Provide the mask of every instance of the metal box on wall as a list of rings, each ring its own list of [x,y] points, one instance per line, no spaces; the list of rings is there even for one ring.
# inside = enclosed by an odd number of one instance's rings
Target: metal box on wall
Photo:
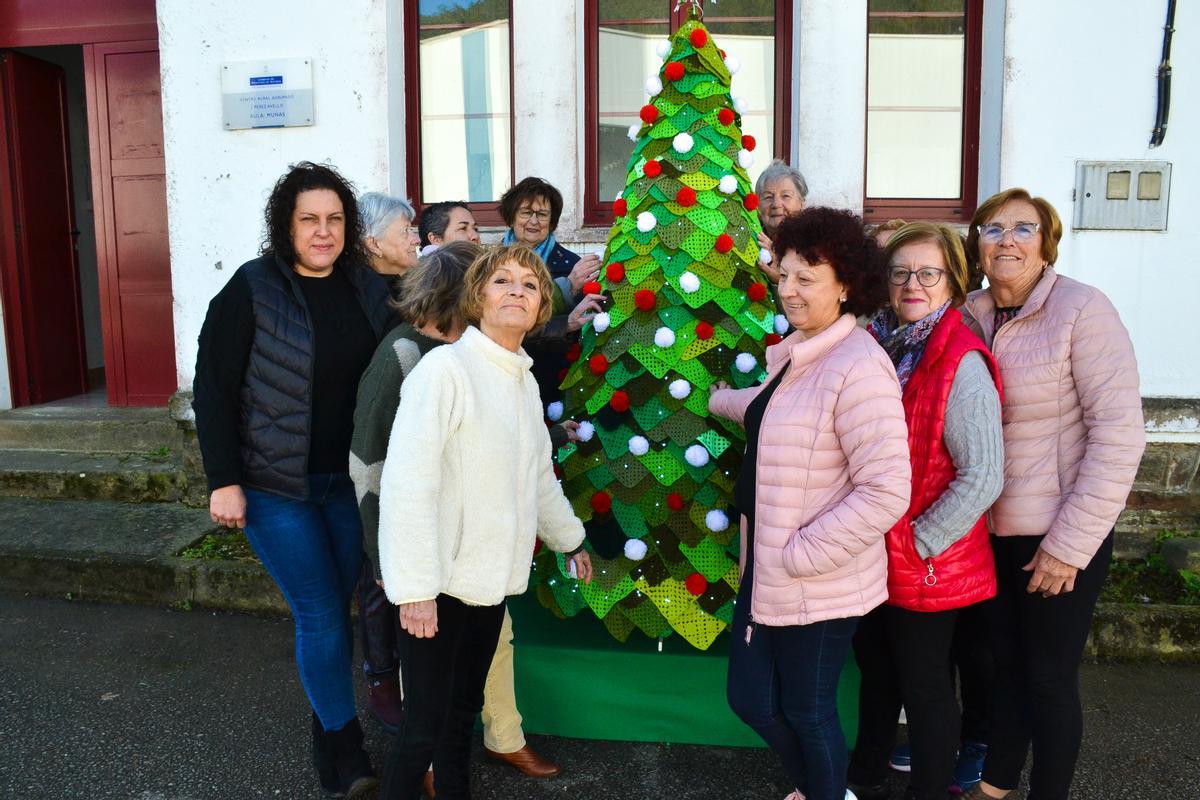
[[[1077,161],[1073,229],[1163,231],[1167,225],[1171,164],[1164,161]]]

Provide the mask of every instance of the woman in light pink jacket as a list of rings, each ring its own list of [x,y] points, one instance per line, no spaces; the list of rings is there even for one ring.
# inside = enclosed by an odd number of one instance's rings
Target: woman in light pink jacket
[[[981,782],[964,797],[1004,798],[1017,787],[1032,741],[1033,755],[1029,797],[1039,800],[1067,799],[1082,735],[1082,715],[1078,684],[1078,666],[1112,554],[1114,524],[1125,503],[1144,449],[1145,437],[1136,361],[1130,338],[1111,302],[1099,290],[1054,272],[1062,228],[1053,206],[1021,189],[1010,189],[992,196],[976,210],[969,233],[968,249],[976,254],[990,286],[969,295],[966,308],[998,362],[1005,390],[1003,413],[1005,473],[1004,490],[989,514],[999,591],[990,611],[996,673],[991,738]]]
[[[909,506],[910,464],[900,388],[890,359],[869,334],[857,327],[854,315],[876,310],[884,300],[883,257],[875,242],[864,237],[861,219],[848,212],[813,207],[785,220],[777,230],[773,249],[780,272],[779,296],[793,333],[767,351],[768,375],[761,386],[734,391],[719,383],[709,401],[710,412],[745,425],[748,449],[733,494],[743,516],[741,585],[734,615],[727,692],[731,708],[777,752],[797,791],[790,796],[818,800],[844,800],[848,753],[837,714],[836,687],[858,619],[887,598],[885,534]]]

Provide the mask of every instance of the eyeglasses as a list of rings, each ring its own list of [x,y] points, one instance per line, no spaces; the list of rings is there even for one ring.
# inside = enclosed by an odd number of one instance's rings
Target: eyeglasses
[[[888,274],[888,281],[895,286],[903,286],[907,285],[912,275],[916,275],[918,283],[922,286],[928,288],[938,284],[946,270],[938,268],[927,267],[916,270],[911,270],[901,267],[889,267]]]
[[[998,224],[985,224],[976,226],[980,240],[989,244],[999,243],[1003,238],[1005,233],[1011,232],[1014,241],[1023,243],[1031,241],[1040,229],[1040,223],[1020,222],[1010,227],[1004,227]]]
[[[521,221],[524,222],[536,217],[539,223],[547,223],[551,216],[551,212],[547,210],[534,210],[526,208],[521,208],[516,213],[516,218]]]

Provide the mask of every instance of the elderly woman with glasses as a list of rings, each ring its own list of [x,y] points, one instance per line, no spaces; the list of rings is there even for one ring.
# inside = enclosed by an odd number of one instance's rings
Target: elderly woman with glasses
[[[1004,487],[990,514],[998,588],[990,613],[996,671],[991,738],[981,781],[966,797],[1003,798],[1016,789],[1032,742],[1030,796],[1043,800],[1066,800],[1083,734],[1078,669],[1094,609],[1112,558],[1114,524],[1125,503],[1144,449],[1145,437],[1136,359],[1130,338],[1110,300],[1100,290],[1055,272],[1062,227],[1053,205],[1019,187],[997,193],[980,205],[972,220],[967,241],[990,285],[969,295],[965,307],[995,356],[1004,385]]]
[[[887,760],[895,739],[897,714],[902,703],[907,710],[912,771],[906,800],[944,800],[954,778],[960,726],[954,681],[948,666],[960,611],[995,595],[995,575],[984,513],[1000,493],[1004,476],[1000,399],[996,364],[981,340],[965,326],[958,308],[966,299],[969,272],[959,235],[945,225],[910,223],[895,230],[886,247],[889,302],[866,326],[890,357],[901,385],[912,471],[911,501],[905,515],[887,532],[888,601],[865,616],[855,633],[854,647],[861,674],[858,739],[848,781],[859,800],[882,800],[888,796]]]
[[[776,159],[769,164],[760,175],[755,184],[755,192],[759,199],[758,211],[763,230],[758,236],[759,246],[769,253],[773,249],[772,241],[780,224],[785,218],[798,214],[804,209],[808,190],[807,183],[802,173],[782,160]],[[770,257],[765,257],[759,266],[773,283],[779,283],[778,271]]]

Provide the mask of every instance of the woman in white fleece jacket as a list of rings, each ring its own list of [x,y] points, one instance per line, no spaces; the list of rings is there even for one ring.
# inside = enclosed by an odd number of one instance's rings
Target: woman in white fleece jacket
[[[471,324],[458,341],[427,353],[405,381],[382,474],[380,500],[379,557],[385,592],[398,607],[402,631],[398,641],[406,714],[387,761],[382,797],[416,800],[427,768],[432,761],[439,797],[469,797],[469,755],[474,719],[482,708],[484,684],[503,620],[506,596],[525,592],[536,537],[553,550],[567,553],[578,577],[590,583],[592,566],[583,545],[584,532],[553,474],[550,439],[543,418],[537,385],[529,370],[532,361],[520,347],[526,333],[544,323],[551,314],[552,282],[544,263],[528,247],[487,248],[465,274],[462,314]]]

